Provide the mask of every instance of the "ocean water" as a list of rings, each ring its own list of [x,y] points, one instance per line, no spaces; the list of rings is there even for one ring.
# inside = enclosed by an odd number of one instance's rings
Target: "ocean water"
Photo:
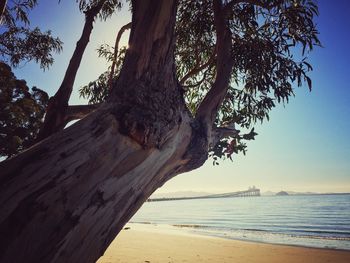
[[[321,195],[273,196],[205,199],[149,202],[145,203],[129,222],[136,223],[146,223],[177,226],[181,230],[199,234],[223,237],[225,238],[268,243],[294,245],[312,247],[341,249],[350,250],[350,194],[342,195]]]

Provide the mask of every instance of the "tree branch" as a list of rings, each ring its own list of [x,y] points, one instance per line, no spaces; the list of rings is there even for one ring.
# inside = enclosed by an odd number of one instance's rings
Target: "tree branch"
[[[209,148],[213,148],[221,139],[228,137],[237,137],[240,131],[235,129],[235,125],[234,124],[235,123],[219,127],[215,127],[213,128],[209,142]]]
[[[197,82],[197,83],[189,85],[184,85],[183,88],[186,92],[188,89],[196,87],[202,84],[206,78],[207,76],[207,74],[211,67],[209,67],[203,74],[202,79]]]
[[[180,80],[180,84],[182,85],[192,76],[196,74],[197,74],[208,66],[214,61],[216,53],[216,50],[214,50],[214,51],[210,57],[207,62],[201,65],[198,64],[192,69]]]
[[[4,13],[6,9],[7,4],[7,0],[0,0],[0,26],[2,22],[2,18]]]
[[[66,123],[67,123],[74,120],[81,119],[88,115],[90,113],[98,108],[101,104],[99,103],[100,104],[82,105],[72,105],[68,106],[68,107],[65,119]]]
[[[272,1],[254,0],[233,0],[225,5],[224,9],[224,13],[226,13],[226,14],[232,10],[232,8],[234,5],[243,3],[250,4],[261,7],[266,9],[270,9],[280,4],[280,1]]]
[[[70,60],[62,82],[60,87],[54,96],[64,104],[68,104],[68,101],[70,97],[78,70],[80,66],[81,61],[86,48],[89,42],[91,33],[93,29],[93,24],[97,15],[101,10],[106,1],[107,0],[101,0],[97,5],[85,11],[84,10],[85,17],[85,21],[82,34],[76,45],[76,47]]]
[[[66,124],[66,114],[68,107],[68,102],[70,98],[77,73],[80,66],[81,61],[86,48],[89,42],[91,33],[93,29],[93,24],[96,17],[101,10],[103,6],[107,0],[101,0],[97,5],[85,11],[84,10],[85,17],[85,21],[82,34],[76,45],[76,47],[70,60],[67,68],[62,82],[58,90],[53,97],[50,98],[48,105],[44,122],[38,134],[37,141],[42,140],[56,132],[64,128]]]
[[[131,22],[127,24],[123,26],[122,26],[117,35],[115,43],[114,52],[113,62],[112,63],[111,70],[108,82],[109,84],[110,89],[112,89],[112,83],[113,77],[115,70],[116,63],[118,54],[119,47],[119,43],[122,35],[125,31],[131,28]]]
[[[220,0],[213,0],[214,20],[215,25],[216,29],[217,47],[217,60],[216,64],[217,70],[217,74],[214,82],[211,88],[208,92],[199,106],[196,114],[196,118],[206,123],[209,132],[215,120],[216,115],[219,108],[227,92],[233,65],[232,54],[231,33],[228,22],[228,17],[223,13],[224,9]],[[210,137],[210,134],[207,135]]]

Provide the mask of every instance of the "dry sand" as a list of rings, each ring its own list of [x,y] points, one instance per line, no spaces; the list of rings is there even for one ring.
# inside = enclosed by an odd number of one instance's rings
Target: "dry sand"
[[[130,229],[122,231],[107,250],[104,256],[97,261],[99,263],[114,263],[118,262],[129,263],[171,263],[184,262],[188,263],[197,262],[223,263],[227,262],[246,263],[252,262],[257,263],[329,263],[350,263],[350,251],[345,251],[325,249],[319,249],[279,245],[275,245],[232,240],[213,237],[186,234],[182,231],[163,231],[154,226],[147,226],[141,227],[133,224],[129,224]]]

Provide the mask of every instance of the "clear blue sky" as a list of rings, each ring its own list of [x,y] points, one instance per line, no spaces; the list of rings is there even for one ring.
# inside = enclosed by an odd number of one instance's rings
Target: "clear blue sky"
[[[315,70],[312,74],[313,84],[313,92],[309,92],[306,87],[296,89],[296,95],[286,107],[280,106],[273,110],[270,121],[257,128],[258,135],[255,141],[249,143],[247,156],[235,156],[233,164],[229,161],[223,163],[219,166],[213,167],[210,161],[198,170],[178,176],[161,188],[159,192],[168,192],[188,190],[198,191],[221,192],[244,189],[253,184],[265,191],[269,190],[276,191],[283,190],[329,192],[350,192],[350,48],[350,0],[319,0],[320,16],[317,21],[324,48],[317,48],[310,57]],[[75,1],[63,0],[59,5],[54,1],[39,1],[39,6],[31,13],[32,27],[37,25],[44,29],[50,29],[64,41],[64,51],[55,57],[55,63],[48,71],[42,72],[36,64],[28,63],[15,71],[18,78],[26,79],[30,86],[36,85],[52,95],[58,88],[69,60],[82,29],[84,18],[79,12]],[[80,86],[95,78],[107,68],[105,60],[97,58],[96,48],[103,43],[113,44],[115,36],[120,27],[131,20],[127,3],[122,11],[106,22],[97,22],[77,77],[74,94],[71,100],[71,104],[82,104],[77,91]]]

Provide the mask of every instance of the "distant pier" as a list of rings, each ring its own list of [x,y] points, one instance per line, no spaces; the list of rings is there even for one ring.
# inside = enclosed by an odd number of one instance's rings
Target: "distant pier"
[[[202,196],[187,197],[161,198],[151,198],[147,200],[148,202],[161,201],[167,201],[184,200],[201,199],[220,198],[240,197],[260,196],[260,189],[258,189],[254,187],[252,187],[247,190],[234,192],[219,194],[208,195]]]

